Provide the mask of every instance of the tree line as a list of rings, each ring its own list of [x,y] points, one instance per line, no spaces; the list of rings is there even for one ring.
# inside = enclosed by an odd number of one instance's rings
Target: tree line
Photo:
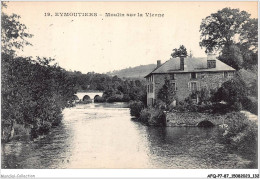
[[[102,74],[91,72],[84,74],[78,71],[73,71],[75,72],[68,71],[69,76],[72,78],[75,83],[75,87],[77,91],[81,91],[96,90],[103,91],[103,96],[98,98],[97,98],[96,102],[128,102],[132,100],[138,100],[142,101],[146,104],[146,87],[144,81],[144,80],[122,79],[116,76],[109,76],[105,74]]]

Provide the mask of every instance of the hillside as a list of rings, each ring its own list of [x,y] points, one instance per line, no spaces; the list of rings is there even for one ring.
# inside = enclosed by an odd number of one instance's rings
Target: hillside
[[[125,69],[119,70],[114,70],[116,71],[105,73],[108,75],[112,76],[116,75],[121,78],[138,78],[142,79],[153,70],[155,69],[156,65],[154,64],[149,64],[147,65],[142,65],[134,67],[130,67]]]

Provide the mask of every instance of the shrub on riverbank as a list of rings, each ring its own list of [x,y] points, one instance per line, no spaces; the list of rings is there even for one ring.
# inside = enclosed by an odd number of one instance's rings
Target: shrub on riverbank
[[[115,95],[108,97],[106,101],[109,103],[118,102],[122,102],[122,97],[123,99],[122,95],[116,94]]]
[[[103,103],[107,101],[102,97],[98,96],[94,98],[94,103]]]
[[[136,116],[134,117],[139,118],[142,110],[144,108],[144,104],[140,101],[131,101],[129,105],[130,111],[131,116]]]
[[[252,113],[257,115],[258,113],[258,103],[257,99],[256,99],[252,97],[250,97],[252,98],[248,97],[246,98],[242,101],[243,107],[246,111],[247,110]]]
[[[258,126],[256,122],[257,121],[252,121],[248,119],[245,115],[239,112],[235,112],[231,113],[228,113],[225,122],[228,126],[224,134],[224,141],[228,143],[231,143],[234,148],[238,151],[242,153],[247,153],[252,159],[252,161],[257,162],[255,158],[256,155],[257,157],[258,131]],[[254,165],[256,164],[251,164]]]
[[[165,119],[166,117],[163,111],[159,109],[153,108],[146,108],[141,111],[140,116],[138,120],[148,125],[163,126],[165,125]]]

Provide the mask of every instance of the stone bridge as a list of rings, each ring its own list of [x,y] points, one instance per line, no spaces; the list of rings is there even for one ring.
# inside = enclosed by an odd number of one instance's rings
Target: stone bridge
[[[78,92],[74,95],[78,97],[78,100],[84,101],[85,100],[94,100],[94,98],[98,96],[102,97],[103,93],[102,91],[92,91],[88,92]]]
[[[207,126],[212,126],[225,124],[225,119],[223,116],[219,115],[208,114],[192,112],[167,112],[166,115],[166,126],[202,126],[200,127]]]

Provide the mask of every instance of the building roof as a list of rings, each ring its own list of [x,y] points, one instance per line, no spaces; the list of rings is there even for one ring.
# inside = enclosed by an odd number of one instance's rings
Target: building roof
[[[207,68],[207,57],[197,58],[193,58],[188,57],[184,58],[184,70],[180,70],[180,58],[171,58],[171,59],[167,61],[159,67],[156,67],[152,72],[145,76],[146,77],[150,75],[150,74],[171,73],[177,73],[196,72],[208,72],[227,71],[235,71],[235,69],[217,59],[215,59],[216,61],[216,68]]]

